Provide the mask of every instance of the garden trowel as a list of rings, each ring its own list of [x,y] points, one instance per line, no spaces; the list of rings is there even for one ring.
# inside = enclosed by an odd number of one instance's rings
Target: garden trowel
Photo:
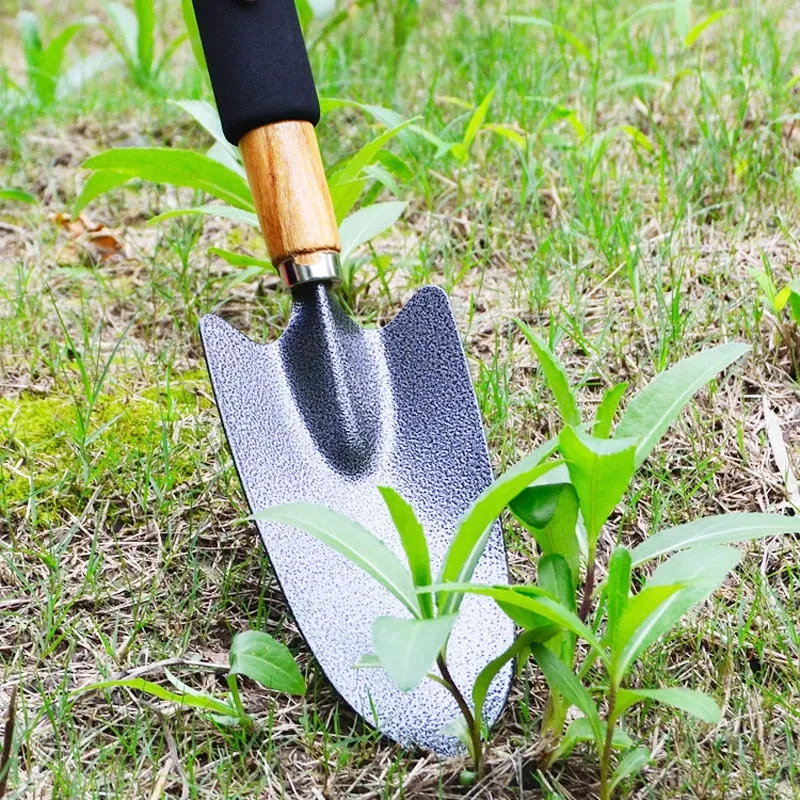
[[[460,517],[492,479],[485,439],[461,341],[445,294],[435,286],[419,290],[390,324],[379,330],[363,330],[343,310],[333,294],[339,278],[339,235],[314,130],[321,112],[293,0],[192,0],[225,136],[239,146],[269,255],[294,299],[287,329],[275,343],[256,343],[214,314],[201,321],[201,335],[219,413],[249,507],[253,511],[297,500],[325,505],[363,524],[404,560],[402,546],[377,487],[390,486],[410,501],[426,531],[434,574],[438,571]],[[459,748],[452,727],[461,714],[446,688],[429,678],[411,692],[400,692],[382,670],[356,668],[356,663],[371,650],[371,625],[376,616],[408,614],[389,592],[339,554],[306,533],[278,523],[258,521],[259,534],[300,631],[330,682],[356,712],[391,738],[407,746],[419,745],[444,755]],[[477,673],[512,643],[514,626],[488,597],[466,597],[447,649],[450,673],[468,699]],[[499,525],[495,527],[473,577],[483,583],[507,583],[506,555]],[[510,683],[509,664],[494,681],[484,708],[484,718],[490,726],[502,710]]]

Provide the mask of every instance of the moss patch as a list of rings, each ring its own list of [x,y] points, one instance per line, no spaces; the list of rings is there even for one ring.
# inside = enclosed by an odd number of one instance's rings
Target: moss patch
[[[87,498],[101,485],[108,484],[108,493],[148,497],[153,487],[163,492],[193,478],[196,468],[194,446],[207,433],[199,419],[200,412],[211,405],[196,389],[207,381],[203,373],[195,372],[176,377],[168,387],[160,385],[129,395],[123,393],[102,397],[92,411],[85,432],[82,423],[87,410],[67,395],[43,397],[25,394],[12,401],[0,400],[0,510],[6,516],[34,513],[37,526],[49,527],[80,511]]]

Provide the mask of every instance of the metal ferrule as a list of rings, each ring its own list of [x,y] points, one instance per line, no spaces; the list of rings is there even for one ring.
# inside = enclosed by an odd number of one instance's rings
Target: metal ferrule
[[[333,251],[324,251],[292,258],[288,258],[277,265],[277,269],[286,287],[291,288],[304,283],[326,281],[337,283],[341,281],[340,254]]]

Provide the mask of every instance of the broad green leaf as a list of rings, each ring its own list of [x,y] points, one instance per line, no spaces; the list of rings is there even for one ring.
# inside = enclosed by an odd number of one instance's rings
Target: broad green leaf
[[[411,120],[407,120],[381,134],[363,147],[356,153],[330,170],[329,181],[332,185],[346,183],[358,179],[361,175],[363,169],[375,161],[378,154],[394,136],[411,124]]]
[[[103,169],[92,173],[83,184],[81,191],[73,205],[72,214],[76,218],[84,208],[98,196],[126,183],[134,178],[128,171],[122,171]]]
[[[782,309],[778,307],[777,300],[778,292],[774,282],[770,274],[765,271],[751,271],[751,275],[755,280],[765,297],[766,302],[769,308],[774,311],[779,311]]]
[[[521,634],[502,654],[488,663],[477,676],[474,683],[472,697],[476,724],[480,730],[482,726],[482,713],[485,700],[492,682],[503,667],[510,661],[529,649],[530,645],[539,641],[536,631],[526,631]]]
[[[147,224],[156,224],[162,221],[182,216],[193,215],[199,215],[216,216],[247,224],[255,228],[259,228],[259,221],[255,213],[224,204],[205,204],[205,205],[193,208],[174,209],[163,213],[151,218]]]
[[[570,610],[548,595],[545,591],[534,586],[490,586],[479,584],[454,583],[450,584],[438,584],[433,588],[455,592],[492,597],[501,606],[512,606],[522,610],[532,612],[556,624],[563,629],[572,632],[586,641],[598,655],[605,664],[607,660],[605,650],[589,628]]]
[[[384,670],[392,681],[403,691],[410,691],[418,685],[432,668],[439,653],[445,645],[457,616],[453,614],[429,619],[403,619],[392,617],[378,617],[372,624],[372,639],[373,647]]]
[[[537,567],[537,583],[544,590],[557,599],[559,603],[573,613],[576,611],[576,602],[575,587],[569,567],[565,558],[559,554],[550,554],[540,558]]]
[[[490,536],[492,526],[509,502],[538,477],[555,467],[559,462],[540,463],[555,450],[555,442],[549,441],[541,445],[487,487],[475,501],[462,519],[445,556],[440,575],[440,582],[445,583],[469,581]],[[455,613],[461,601],[461,596],[441,594],[436,599],[441,614]]]
[[[297,695],[303,695],[305,691],[305,682],[290,651],[286,647],[264,632],[249,629],[235,635],[230,648],[230,675],[244,675],[256,681],[265,688]]]
[[[418,588],[429,586],[433,583],[428,545],[423,528],[410,504],[395,490],[387,486],[377,487],[386,504],[405,551],[414,585]],[[431,619],[434,615],[432,592],[418,594],[423,617]]]
[[[780,313],[784,309],[791,293],[790,287],[788,285],[783,287],[780,291],[774,294],[772,298],[772,304],[775,311]]]
[[[676,623],[688,608],[682,598],[676,599],[685,584],[646,587],[630,599],[616,626],[616,633],[614,639],[608,642],[611,649],[611,667],[609,671],[613,682],[618,686],[627,670],[641,651],[656,637],[663,634]]]
[[[389,129],[401,126],[405,120],[396,112],[390,109],[384,107],[371,104],[364,104],[354,100],[350,99],[326,97],[320,97],[320,104],[321,112],[323,116],[335,110],[342,108],[356,108],[371,116],[385,127]]]
[[[676,625],[688,610],[705,599],[718,589],[729,573],[739,562],[741,554],[733,548],[718,546],[699,548],[678,553],[657,568],[643,590],[630,600],[620,620],[616,639],[613,644],[611,678],[618,686],[628,669],[643,652]]]
[[[595,735],[588,719],[582,716],[575,719],[568,725],[558,749],[556,758],[559,760],[569,755],[577,744],[581,742],[595,742]],[[626,750],[633,746],[634,742],[622,728],[615,726],[612,736],[612,748],[620,750]],[[601,730],[604,741],[606,736],[607,726],[605,721],[601,720]]]
[[[90,169],[107,169],[125,172],[142,180],[191,188],[206,192],[236,207],[249,211],[255,211],[249,188],[245,180],[239,175],[210,158],[197,152],[167,148],[115,148],[89,158],[83,163],[83,167]]]
[[[363,192],[367,183],[366,179],[362,178],[341,183],[330,183],[330,191],[336,220],[339,225],[343,223]]]
[[[684,47],[690,48],[704,32],[706,30],[720,19],[733,11],[730,9],[721,9],[713,12],[697,23],[687,33],[683,41]]]
[[[226,716],[237,715],[236,710],[227,704],[217,700],[209,695],[189,694],[177,694],[166,689],[158,684],[139,678],[130,678],[100,681],[80,688],[71,693],[73,696],[90,691],[114,688],[126,688],[140,691],[158,699],[176,703],[182,706],[191,707],[214,712]]]
[[[673,554],[670,558],[658,565],[646,583],[647,587],[669,585],[679,583],[696,584],[704,588],[708,585],[716,588],[723,583],[727,576],[740,562],[742,555],[738,549],[721,545],[712,545],[704,544]]]
[[[560,626],[527,607],[522,607],[514,603],[508,603],[498,600],[498,605],[514,622],[518,626],[528,631],[537,630],[539,637],[537,641],[546,641],[557,635],[562,630]],[[512,588],[516,593],[533,598],[548,597],[546,589],[533,585],[517,585]],[[556,600],[555,596],[551,598],[552,600]]]
[[[547,345],[529,326],[519,319],[514,319],[515,323],[524,334],[534,352],[542,370],[547,385],[553,394],[564,422],[568,425],[580,425],[581,419],[575,393],[570,384],[564,367]]]
[[[581,511],[589,539],[590,552],[592,552],[601,528],[628,489],[634,470],[634,460],[637,442],[629,438],[601,439],[591,436],[574,427],[569,426],[563,429],[559,437],[559,449],[567,465],[571,481],[577,493]]]
[[[24,203],[34,205],[38,203],[37,197],[23,190],[9,187],[10,188],[0,188],[0,200],[4,200]]]
[[[718,724],[721,720],[721,710],[714,700],[707,695],[699,691],[680,687],[669,687],[658,689],[622,689],[618,691],[616,699],[615,710],[617,714],[621,714],[635,704],[647,700],[653,700],[682,710],[710,724]]]
[[[254,519],[284,523],[305,531],[344,556],[376,580],[390,592],[416,617],[421,615],[420,605],[409,572],[394,554],[383,542],[361,525],[338,512],[313,504],[300,502],[277,506],[259,511],[253,515]]]
[[[720,372],[750,350],[749,345],[730,343],[715,347],[683,360],[673,367],[657,376],[629,402],[616,430],[616,437],[621,438],[631,437],[639,439],[636,451],[636,468],[642,464],[665,432],[675,421],[692,396]]]
[[[648,748],[640,747],[629,752],[622,758],[613,772],[610,787],[610,793],[613,793],[619,783],[627,778],[638,774],[649,762],[651,757]]]
[[[537,581],[539,586],[554,596],[562,606],[574,613],[576,612],[576,590],[570,566],[565,558],[558,554],[552,554],[541,557],[537,566]],[[574,660],[576,635],[568,631],[560,630],[558,634],[545,642],[548,647],[566,663],[571,665]]]
[[[192,0],[181,0],[181,6],[182,14],[192,52],[202,75],[207,75],[207,66],[194,11]]]
[[[608,438],[611,433],[614,418],[618,409],[621,399],[628,387],[628,382],[622,382],[612,387],[605,392],[596,412],[594,426],[591,434],[597,438]]]
[[[542,645],[533,643],[531,649],[534,659],[544,675],[550,689],[559,693],[569,704],[577,707],[584,715],[591,729],[598,752],[602,752],[604,737],[600,718],[594,702],[589,692],[572,670],[561,662],[552,652]]]
[[[654,558],[672,552],[704,544],[731,544],[790,533],[800,534],[800,516],[786,516],[778,514],[756,513],[740,513],[736,512],[708,517],[661,531],[649,537],[632,551],[633,567]]]
[[[339,231],[342,245],[341,258],[343,262],[347,261],[358,247],[387,230],[397,221],[407,206],[405,201],[389,201],[377,203],[361,208],[349,216],[340,224]]]
[[[534,537],[540,549],[542,555],[558,554],[565,558],[570,567],[573,581],[577,583],[580,567],[580,545],[577,532],[578,512],[579,507],[577,495],[571,483],[548,483],[527,487],[509,503],[508,508]]]
[[[609,565],[608,578],[606,584],[607,606],[606,612],[607,620],[605,639],[610,643],[613,651],[617,631],[620,621],[627,607],[630,593],[631,565],[631,555],[629,550],[622,546],[617,546],[613,552]]]

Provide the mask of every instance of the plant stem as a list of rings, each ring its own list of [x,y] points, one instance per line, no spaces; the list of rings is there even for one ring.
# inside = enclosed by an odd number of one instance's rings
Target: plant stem
[[[591,609],[591,603],[595,579],[595,562],[594,553],[590,553],[589,561],[584,586],[584,590],[579,615],[580,620],[585,622]]]
[[[253,726],[253,721],[244,708],[238,688],[237,677],[233,674],[228,674],[228,684],[233,704],[238,714],[240,723],[246,730],[250,730]]]
[[[11,755],[15,722],[15,712],[17,687],[13,686],[11,690],[8,707],[6,715],[2,745],[2,750],[0,753],[0,799],[4,796],[6,788],[8,777],[11,770]]]
[[[448,689],[458,705],[468,727],[472,744],[472,753],[477,780],[482,779],[484,769],[481,736],[481,732],[477,727],[474,715],[464,697],[452,677],[443,654],[440,653],[437,659],[437,664]]]
[[[606,736],[600,762],[600,796],[601,800],[611,800],[611,794],[609,780],[609,775],[611,763],[613,737],[617,716],[614,710],[616,703],[616,687],[612,684],[609,689],[608,700],[608,708]]]

